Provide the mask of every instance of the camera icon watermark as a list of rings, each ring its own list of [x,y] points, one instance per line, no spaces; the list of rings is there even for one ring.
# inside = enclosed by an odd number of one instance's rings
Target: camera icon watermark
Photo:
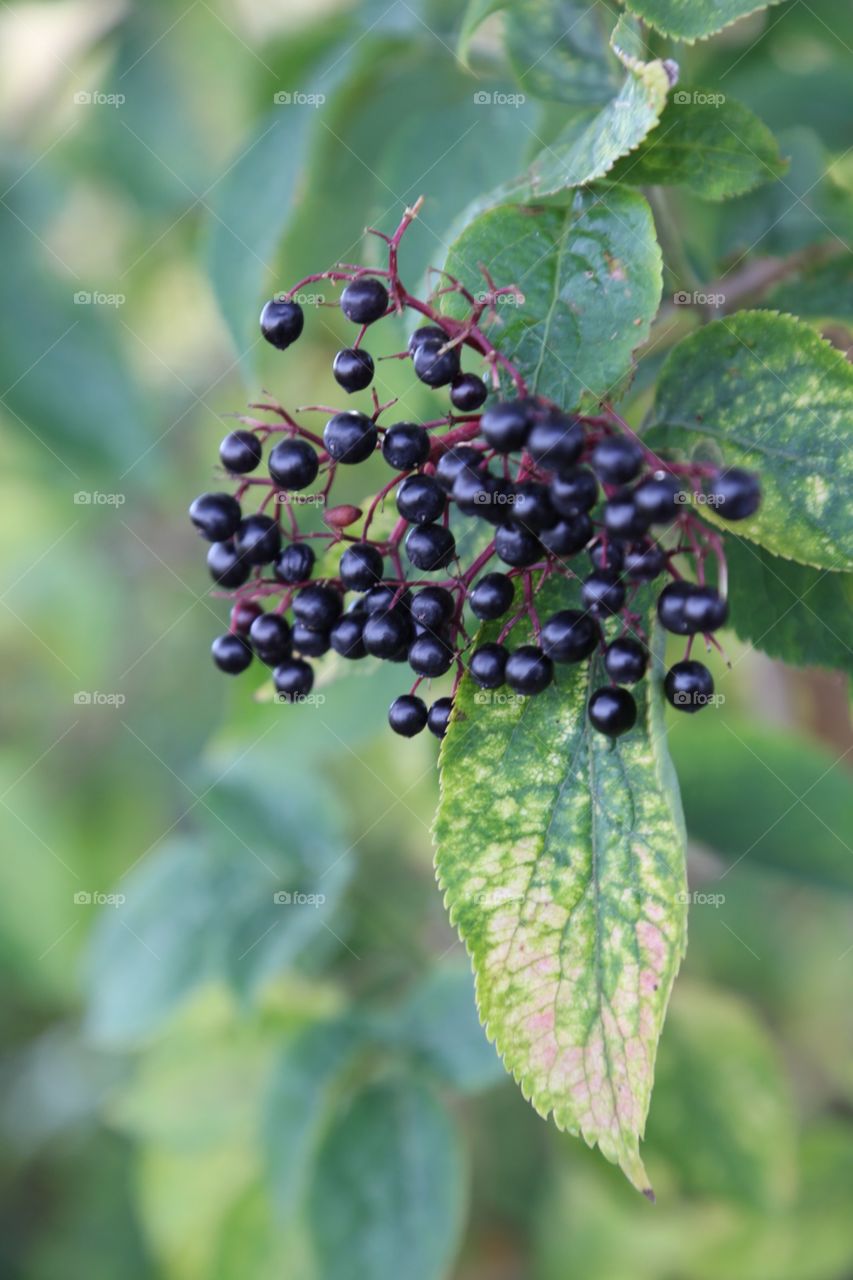
[[[279,890],[273,893],[273,904],[278,905],[289,906],[293,905],[300,906],[311,906],[317,909],[326,903],[326,896],[321,893],[307,893],[300,891]]]
[[[704,105],[718,108],[726,102],[726,95],[719,93],[710,93],[698,90],[693,91],[679,90],[672,95],[672,102],[677,105]]]
[[[707,293],[699,291],[688,292],[684,290],[673,293],[672,300],[675,306],[707,306],[719,308],[725,305],[726,297],[725,293]]]
[[[307,694],[288,694],[280,691],[276,691],[273,697],[274,702],[282,704],[294,704],[302,707],[309,706],[319,707],[325,704],[326,698],[324,694],[314,692]]]
[[[725,505],[725,496],[712,493],[705,493],[701,490],[695,491],[682,490],[675,494],[674,500],[676,504],[681,505],[691,504],[700,506],[721,507]]]
[[[486,689],[479,689],[474,696],[474,702],[478,705],[501,706],[515,706],[524,703],[526,699],[521,695],[501,689],[490,690]]]
[[[119,893],[105,893],[98,891],[76,891],[73,896],[74,904],[80,906],[107,906],[120,907],[126,903],[126,895]]]
[[[324,507],[325,501],[323,494],[307,494],[296,492],[280,490],[275,493],[274,500],[276,504],[288,506],[315,506]]]
[[[97,91],[78,91],[74,93],[73,98],[75,105],[98,106],[107,106],[118,109],[126,103],[126,95],[119,93],[107,93]]]
[[[707,893],[699,891],[681,891],[676,896],[676,902],[682,905],[697,905],[710,906],[718,908],[726,903],[726,896],[721,893]]]
[[[113,506],[117,508],[123,506],[126,501],[126,495],[122,493],[107,493],[100,491],[77,491],[72,498],[75,505],[87,506],[91,505],[98,506]]]
[[[473,93],[473,101],[475,105],[483,105],[521,107],[526,101],[526,96],[522,93],[508,93],[497,91],[488,91],[482,90]]]
[[[474,496],[474,501],[475,505],[511,506],[515,505],[518,500],[517,495],[511,492],[507,492],[500,490],[491,491],[484,489],[480,489]]]
[[[126,704],[126,695],[119,693],[106,693],[98,691],[80,690],[73,695],[73,704],[79,706],[109,706],[117,708]]]
[[[725,695],[716,692],[708,694],[699,691],[691,692],[679,690],[673,694],[672,702],[674,706],[683,708],[688,707],[699,708],[709,706],[723,706],[726,700]]]
[[[281,90],[274,93],[273,98],[274,104],[278,106],[308,106],[316,108],[322,106],[326,101],[326,95],[322,93],[306,93],[298,90],[292,91]]]
[[[83,290],[73,293],[73,305],[82,305],[105,306],[117,308],[126,304],[126,295],[118,293],[109,293]]]

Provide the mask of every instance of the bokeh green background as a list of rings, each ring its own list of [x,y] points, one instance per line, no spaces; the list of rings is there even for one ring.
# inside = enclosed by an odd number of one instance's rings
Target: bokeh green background
[[[530,104],[485,113],[472,105],[483,83],[514,87],[486,33],[471,73],[453,59],[457,5],[261,3],[256,0],[120,3],[68,0],[0,8],[3,127],[0,318],[3,731],[0,749],[0,953],[4,961],[0,1117],[3,1200],[0,1267],[9,1280],[249,1280],[366,1277],[351,1239],[369,1233],[372,1280],[452,1274],[460,1280],[695,1279],[838,1280],[853,1274],[853,1059],[850,735],[844,682],[825,674],[792,672],[727,638],[734,669],[716,672],[727,702],[702,720],[672,720],[671,745],[682,777],[691,838],[691,943],[663,1040],[645,1154],[660,1200],[653,1210],[598,1156],[538,1120],[503,1073],[477,1025],[466,963],[433,883],[429,829],[437,795],[435,741],[393,742],[383,725],[396,674],[368,671],[321,683],[326,702],[296,711],[252,696],[261,679],[223,680],[206,655],[227,608],[209,596],[202,549],[184,517],[188,500],[210,483],[226,419],[266,388],[292,405],[334,398],[328,363],[344,331],[333,311],[314,311],[296,357],[260,350],[254,322],[263,295],[337,259],[376,254],[360,233],[367,222],[392,227],[407,201],[428,195],[404,263],[413,277],[443,258],[449,226],[470,198],[517,168],[537,124]],[[684,55],[697,78],[759,109],[794,160],[787,179],[712,213],[684,199],[678,211],[695,268],[709,280],[740,247],[775,254],[851,229],[853,17],[838,5],[785,3]],[[381,382],[413,416],[427,409],[401,365],[382,365]],[[320,895],[322,903],[276,903],[275,891]]]

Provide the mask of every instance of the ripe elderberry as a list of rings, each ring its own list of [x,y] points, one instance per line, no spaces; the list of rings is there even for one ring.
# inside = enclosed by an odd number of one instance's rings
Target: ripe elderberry
[[[748,471],[662,458],[642,445],[606,403],[594,418],[529,391],[520,372],[489,338],[498,299],[517,290],[488,283],[484,307],[451,280],[427,300],[415,298],[399,276],[397,247],[416,211],[408,210],[388,247],[387,271],[344,266],[309,277],[264,305],[260,330],[267,341],[283,351],[301,335],[306,319],[296,297],[312,281],[341,281],[341,312],[361,330],[334,359],[333,376],[346,392],[364,390],[374,381],[374,360],[361,346],[364,329],[395,313],[417,315],[406,352],[417,380],[441,392],[444,404],[425,422],[384,422],[388,409],[372,391],[373,412],[260,405],[271,421],[242,418],[249,429],[232,430],[220,443],[219,458],[234,493],[204,493],[190,507],[191,522],[206,541],[208,571],[220,594],[230,594],[230,630],[212,643],[213,663],[230,674],[264,664],[282,701],[301,701],[314,687],[313,661],[330,653],[351,661],[369,655],[411,668],[418,679],[390,706],[389,723],[407,737],[426,728],[443,737],[464,671],[480,689],[509,688],[526,697],[542,692],[554,679],[555,665],[587,662],[613,683],[594,690],[587,709],[591,726],[612,738],[632,729],[637,705],[627,688],[647,676],[649,584],[661,579],[656,606],[661,626],[679,636],[710,635],[728,620],[725,596],[707,582],[726,582],[724,545],[687,497],[704,489],[709,509],[728,521],[749,518],[761,503],[759,479]],[[666,697],[678,709],[695,711],[713,698],[713,680],[706,666],[686,658],[672,667],[665,680]],[[344,503],[331,495],[340,469],[370,462],[378,449],[394,475],[373,494],[348,491]],[[536,601],[562,581],[571,604],[539,619]],[[422,679],[452,678],[452,692],[428,705],[415,693]],[[526,620],[536,643],[512,644],[513,629]],[[437,299],[455,291],[459,305],[442,316]],[[462,350],[482,361],[476,371],[462,371]],[[477,638],[476,625],[498,621],[499,633]],[[322,435],[300,415],[325,413]],[[309,501],[294,495],[317,484]]]

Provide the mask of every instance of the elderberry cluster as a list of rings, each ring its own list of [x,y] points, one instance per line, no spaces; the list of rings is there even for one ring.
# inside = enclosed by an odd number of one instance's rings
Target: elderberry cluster
[[[268,666],[281,701],[305,700],[314,685],[313,661],[331,650],[347,661],[375,657],[410,667],[415,682],[390,705],[392,730],[408,738],[426,728],[443,737],[463,670],[482,689],[533,697],[551,685],[562,665],[591,660],[603,675],[587,706],[591,725],[613,737],[632,729],[638,710],[629,688],[646,676],[649,640],[632,605],[645,584],[665,579],[656,609],[663,628],[687,639],[687,652],[666,674],[664,690],[672,706],[692,713],[711,700],[715,686],[709,668],[690,657],[694,637],[702,634],[709,647],[728,614],[723,591],[705,582],[706,559],[716,557],[719,583],[726,582],[720,537],[691,510],[692,495],[701,493],[724,519],[752,516],[761,501],[758,481],[745,470],[666,462],[647,449],[609,409],[598,417],[580,417],[528,392],[520,376],[488,339],[479,323],[503,294],[485,273],[488,289],[476,298],[453,279],[438,293],[457,292],[470,307],[466,320],[453,320],[403,288],[395,260],[400,238],[415,211],[409,211],[389,245],[388,271],[345,267],[310,278],[342,281],[340,309],[358,328],[356,339],[333,359],[334,379],[349,394],[366,390],[374,380],[375,361],[361,343],[371,326],[386,316],[411,309],[430,322],[416,327],[399,359],[410,359],[416,377],[429,388],[449,389],[450,409],[429,422],[383,421],[389,410],[372,391],[372,410],[329,411],[320,436],[277,403],[258,405],[273,420],[242,417],[243,426],[222,440],[219,461],[238,492],[203,493],[190,507],[191,520],[210,545],[207,562],[213,581],[233,594],[230,629],[212,643],[213,660],[222,671],[237,675],[257,659]],[[380,453],[390,477],[364,508],[330,502],[337,469],[365,463]],[[294,344],[305,327],[295,289],[265,305],[260,320],[263,337],[282,351]],[[577,580],[580,605],[540,620],[535,601],[543,583],[555,575]],[[468,522],[481,525],[483,549],[464,566],[457,551],[457,534]],[[428,705],[418,692],[421,684],[453,672],[453,691]],[[398,519],[388,536],[371,536],[375,515],[393,502]],[[472,636],[478,623],[504,621],[495,639],[478,645]],[[487,380],[462,368],[463,348],[485,361]],[[511,646],[512,631],[522,619],[530,621],[534,642]],[[320,509],[320,528],[305,528],[296,513]],[[696,582],[675,566],[689,561]],[[261,494],[257,510],[247,510],[252,494]]]

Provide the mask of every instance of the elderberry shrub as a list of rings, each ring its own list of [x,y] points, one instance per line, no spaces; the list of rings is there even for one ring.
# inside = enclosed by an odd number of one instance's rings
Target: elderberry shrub
[[[290,410],[273,402],[254,407],[268,417],[245,416],[219,447],[222,472],[235,491],[204,492],[190,506],[190,519],[206,543],[209,575],[231,602],[229,631],[212,641],[212,662],[230,676],[251,668],[269,672],[280,702],[305,702],[315,683],[315,661],[385,660],[408,669],[409,689],[396,697],[387,714],[392,731],[409,738],[427,729],[441,739],[451,723],[456,689],[465,670],[482,691],[506,686],[520,698],[535,697],[567,680],[566,667],[587,663],[589,724],[611,738],[630,732],[637,720],[637,702],[625,685],[637,686],[648,674],[650,645],[633,597],[657,583],[657,617],[664,630],[687,639],[687,652],[665,675],[664,693],[674,708],[693,713],[715,699],[709,668],[689,656],[696,635],[710,644],[729,614],[724,592],[706,580],[709,559],[717,563],[717,582],[726,582],[722,543],[688,501],[692,492],[726,522],[751,518],[762,500],[759,480],[747,471],[672,462],[648,450],[608,407],[591,418],[530,393],[519,373],[488,339],[479,322],[512,287],[489,286],[477,299],[451,282],[470,310],[462,320],[440,314],[437,296],[421,300],[406,289],[397,270],[397,247],[417,209],[408,211],[388,245],[388,269],[343,268],[309,277],[264,305],[260,321],[262,337],[282,353],[300,338],[306,319],[295,295],[312,281],[339,281],[341,312],[358,330],[333,360],[333,377],[349,396],[368,395],[347,408]],[[409,312],[417,318],[406,348],[397,358],[408,361],[415,378],[438,397],[436,410],[423,422],[386,420],[396,402],[380,402],[381,367],[360,344],[369,326],[396,323]],[[332,501],[337,471],[365,464],[384,477],[359,507]],[[543,582],[562,577],[576,584],[576,605],[540,618],[536,599]],[[423,695],[447,675],[452,692],[427,700]],[[303,416],[323,412],[320,425]],[[481,622],[491,633],[477,638]],[[478,369],[462,367],[473,356]]]

